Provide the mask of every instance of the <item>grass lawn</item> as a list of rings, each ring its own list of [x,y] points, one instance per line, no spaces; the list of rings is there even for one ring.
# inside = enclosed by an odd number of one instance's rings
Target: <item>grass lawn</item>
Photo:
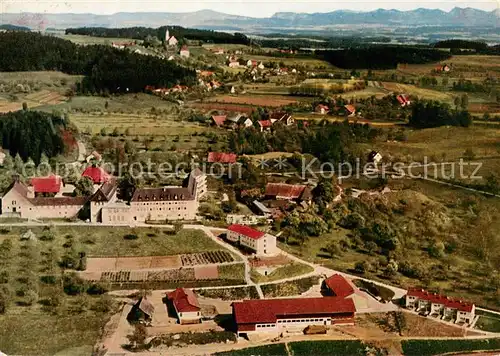
[[[293,342],[289,343],[289,348],[294,356],[319,355],[323,355],[327,356],[334,355],[348,355],[352,356],[357,355],[365,355],[365,351],[366,345],[357,340],[330,340],[328,341],[311,341]]]
[[[467,340],[402,340],[403,353],[406,355],[416,356],[439,355],[447,353],[452,353],[474,351],[487,351],[500,350],[500,339]]]
[[[273,344],[243,349],[224,352],[216,353],[215,356],[258,356],[256,355],[263,356],[283,356],[288,354],[284,344],[280,343],[281,344]]]
[[[495,332],[500,333],[500,315],[479,310],[477,310],[475,315],[480,315],[480,317],[476,323],[476,324],[475,328],[481,330],[491,332]]]
[[[315,285],[319,283],[319,276],[313,276],[276,284],[268,284],[261,287],[263,293],[266,298],[283,297],[287,297],[296,296],[306,292]]]
[[[53,355],[57,353],[64,355],[90,355],[94,346],[100,335],[101,331],[108,319],[105,313],[87,312],[83,314],[63,315],[55,315],[42,312],[17,310],[0,317],[0,350],[8,354],[31,355]]]
[[[234,279],[245,280],[245,266],[242,262],[241,264],[223,265],[222,265],[218,267],[219,279]]]
[[[294,262],[286,265],[281,266],[266,276],[259,273],[255,270],[252,270],[251,275],[252,280],[257,283],[263,283],[270,282],[282,279],[294,277],[307,274],[312,272],[315,270],[308,265]]]

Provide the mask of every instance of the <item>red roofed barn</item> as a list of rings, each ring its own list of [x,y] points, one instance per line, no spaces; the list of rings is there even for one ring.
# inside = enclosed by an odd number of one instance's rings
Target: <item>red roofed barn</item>
[[[227,116],[225,115],[215,115],[211,117],[215,125],[219,127],[223,126],[223,125],[226,120]]]
[[[324,297],[321,298],[272,299],[248,300],[233,303],[233,316],[237,326],[237,331],[238,335],[259,332],[269,332],[300,331],[311,325],[340,325],[338,324],[350,325],[354,324],[354,318],[356,310],[353,300],[334,297]]]
[[[63,183],[61,177],[56,175],[51,175],[46,177],[40,177],[32,178],[31,181],[35,195],[42,194],[56,194],[60,192]]]
[[[183,288],[177,288],[176,290],[170,293],[167,293],[167,298],[172,304],[175,310],[180,324],[192,324],[201,322],[201,308],[198,301],[196,296],[192,290]]]
[[[345,298],[354,294],[354,289],[348,281],[342,276],[338,274],[336,274],[324,280],[324,286],[327,292],[332,294],[337,297]]]
[[[280,183],[267,183],[265,193],[266,198],[282,200],[296,200],[309,202],[312,198],[312,194],[310,188],[304,185],[296,185]]]
[[[265,131],[269,131],[271,129],[272,125],[272,121],[270,120],[259,120],[258,123],[261,132]]]
[[[101,184],[108,181],[110,179],[110,175],[106,172],[100,167],[90,166],[85,169],[86,170],[82,173],[82,177],[86,177],[90,178],[93,182],[95,184]]]
[[[231,153],[213,152],[209,152],[208,157],[208,162],[211,163],[235,163],[238,155]]]
[[[272,235],[259,231],[244,225],[235,224],[228,227],[226,236],[228,240],[254,252],[258,255],[272,255],[277,253],[276,242],[276,237]]]

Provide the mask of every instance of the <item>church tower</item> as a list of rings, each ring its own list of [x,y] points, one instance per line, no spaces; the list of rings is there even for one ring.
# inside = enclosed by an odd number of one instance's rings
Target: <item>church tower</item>
[[[165,42],[169,42],[168,41],[170,37],[168,28],[167,26],[165,38]]]

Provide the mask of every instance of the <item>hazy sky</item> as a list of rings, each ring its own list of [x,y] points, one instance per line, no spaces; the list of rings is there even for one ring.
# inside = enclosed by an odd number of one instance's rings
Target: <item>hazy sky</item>
[[[464,1],[442,0],[431,1],[401,0],[383,0],[379,1],[369,0],[362,1],[356,0],[339,1],[325,0],[316,1],[294,0],[271,1],[261,0],[226,0],[222,1],[204,0],[185,0],[181,1],[161,0],[0,0],[0,11],[12,13],[27,12],[54,13],[65,13],[69,12],[78,13],[112,14],[118,12],[188,12],[206,9],[210,9],[226,13],[256,17],[267,17],[276,12],[284,11],[297,12],[326,12],[341,9],[347,9],[361,11],[370,11],[378,8],[408,10],[421,7],[430,8],[439,8],[447,11],[456,6],[461,7],[472,7],[490,11],[499,7],[500,0],[474,0]]]

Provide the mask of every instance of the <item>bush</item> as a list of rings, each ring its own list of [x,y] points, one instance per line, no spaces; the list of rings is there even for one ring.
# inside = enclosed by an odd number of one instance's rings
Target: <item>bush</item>
[[[8,271],[4,270],[2,271],[0,271],[0,284],[5,284],[9,282],[9,275]]]
[[[63,278],[63,288],[65,293],[69,295],[77,295],[83,293],[86,289],[86,284],[84,280],[79,277],[76,273],[69,273],[71,274],[66,274]]]
[[[33,305],[34,304],[38,301],[38,294],[36,291],[29,289],[25,294],[25,304],[29,306]]]
[[[108,292],[108,288],[107,288],[101,284],[97,283],[92,283],[87,289],[87,293],[91,295],[100,295],[105,293]]]
[[[98,312],[106,313],[110,311],[113,305],[113,301],[110,296],[104,295],[97,299],[91,306],[91,310]]]
[[[124,239],[129,240],[133,240],[138,239],[138,236],[135,234],[126,234],[125,236],[124,234]]]
[[[45,275],[40,277],[41,282],[47,284],[56,284],[57,280],[57,277],[53,275]]]

